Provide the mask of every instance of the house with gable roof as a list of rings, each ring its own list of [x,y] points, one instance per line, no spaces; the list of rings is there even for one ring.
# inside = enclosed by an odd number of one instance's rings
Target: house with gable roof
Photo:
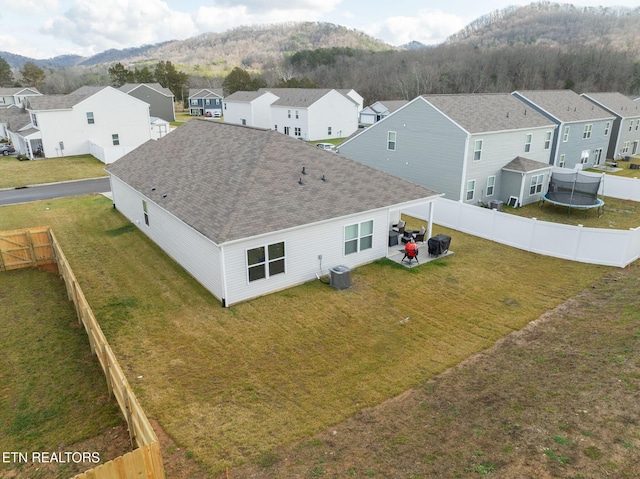
[[[189,103],[189,114],[193,116],[210,116],[215,117],[223,115],[222,107],[224,97],[222,88],[195,88],[189,90],[188,105]]]
[[[0,88],[0,108],[11,107],[23,107],[25,98],[36,96],[43,96],[36,88],[30,87],[17,87],[15,88]]]
[[[67,95],[47,95],[25,98],[25,116],[21,116],[19,121],[10,122],[8,130],[15,148],[19,152],[33,159],[40,151],[44,157],[52,157],[91,154],[105,163],[109,163],[151,139],[149,104],[112,87],[91,87],[85,86]]]
[[[399,108],[407,104],[408,100],[395,100],[391,101],[378,101],[369,106],[366,107],[360,111],[359,116],[360,124],[367,126],[381,120]]]
[[[509,94],[456,94],[452,95],[421,95],[338,146],[338,151],[341,155],[407,180],[444,193],[446,198],[471,204],[490,204],[494,201],[514,204],[519,206],[538,201],[547,187],[550,168],[551,141],[556,127],[553,122]]]
[[[267,127],[302,140],[313,141],[335,138],[343,138],[351,135],[357,130],[359,108],[358,97],[353,90],[318,89],[308,88],[263,88],[255,92],[236,92],[225,99],[224,106],[225,122],[262,127]]]
[[[149,104],[150,106],[150,116],[164,120],[167,122],[171,122],[175,121],[175,106],[174,108],[175,97],[171,90],[162,86],[158,83],[128,83],[121,86],[119,89],[124,92]]]
[[[618,92],[598,92],[594,93],[584,93],[580,95],[614,115],[614,119],[609,136],[609,143],[606,157],[610,159],[616,159],[623,158],[640,153],[639,149],[640,137],[640,105],[624,95]]]
[[[605,163],[615,117],[609,112],[585,98],[570,90],[530,90],[512,92],[514,96],[552,121],[557,125],[551,151],[551,164],[555,166],[574,169],[578,164],[580,168],[587,168]]]
[[[439,194],[429,189],[389,175],[273,131],[195,118],[158,141],[145,143],[106,168],[110,176],[114,206],[226,306],[309,281],[337,266],[355,267],[387,256],[390,224],[398,221],[402,209],[422,205],[432,205]]]

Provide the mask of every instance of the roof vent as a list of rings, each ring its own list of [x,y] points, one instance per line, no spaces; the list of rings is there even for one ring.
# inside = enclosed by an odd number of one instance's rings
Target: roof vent
[[[162,195],[162,197],[163,199],[167,197],[167,194],[166,193]]]
[[[301,175],[306,175],[307,173],[306,174],[306,169],[303,165],[302,169],[301,173],[303,174]]]
[[[328,181],[327,180],[324,174],[323,173],[321,180],[324,182]]]
[[[151,191],[155,191],[157,189],[155,187],[151,187]]]
[[[300,185],[304,185],[304,184],[301,177],[300,177],[298,181],[299,186]]]

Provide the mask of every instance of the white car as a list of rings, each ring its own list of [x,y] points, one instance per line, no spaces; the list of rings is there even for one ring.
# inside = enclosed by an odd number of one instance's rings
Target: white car
[[[316,146],[318,148],[330,151],[335,151],[335,147],[333,144],[329,143],[317,143]]]

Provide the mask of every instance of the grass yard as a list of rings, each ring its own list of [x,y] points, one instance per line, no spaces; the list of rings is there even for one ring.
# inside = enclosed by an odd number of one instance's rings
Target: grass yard
[[[106,429],[124,422],[115,400],[109,397],[105,379],[96,360],[91,354],[87,337],[83,328],[78,322],[73,304],[68,300],[64,282],[56,275],[32,269],[0,272],[0,301],[2,305],[0,319],[0,443],[0,452],[17,451],[30,453],[34,451],[78,451],[74,446],[77,442],[97,435]],[[36,472],[32,464],[0,463],[0,477],[21,478],[49,477],[64,478],[95,466],[92,462],[83,465],[67,464],[44,475],[44,471]],[[113,459],[101,455],[103,460]]]
[[[0,156],[0,188],[13,188],[28,185],[106,176],[104,169],[106,165],[90,155],[75,156],[26,161],[18,161],[15,157],[7,156]]]
[[[0,230],[51,224],[94,311],[147,413],[158,420],[167,433],[212,475],[242,464],[273,464],[283,446],[303,440],[421,384],[526,325],[602,278],[611,268],[582,264],[536,255],[435,226],[434,233],[451,234],[453,255],[409,270],[386,260],[352,270],[352,288],[337,292],[318,280],[226,309],[113,208],[110,201],[100,195],[2,207]],[[509,398],[508,388],[494,393]],[[527,407],[535,403],[532,389]],[[317,477],[311,468],[305,477]],[[390,477],[380,469],[377,477]]]

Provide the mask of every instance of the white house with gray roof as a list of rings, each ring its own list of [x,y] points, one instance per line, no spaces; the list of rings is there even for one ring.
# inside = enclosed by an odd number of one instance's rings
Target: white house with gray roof
[[[609,143],[607,153],[607,158],[616,159],[628,157],[640,153],[639,149],[640,137],[640,105],[634,101],[622,94],[617,92],[597,92],[593,93],[583,93],[581,96],[606,110],[615,116],[609,137]]]
[[[432,203],[439,195],[431,190],[346,159],[269,130],[195,119],[156,142],[148,142],[107,167],[110,175],[114,206],[181,265],[226,306],[315,279],[317,274],[326,274],[328,269],[343,265],[351,268],[385,257],[388,253],[390,224],[397,222],[404,208]]]
[[[358,129],[358,113],[361,108],[357,93],[352,90],[295,88],[263,88],[255,92],[237,92],[225,98],[224,105],[225,122],[267,128],[271,129],[302,140],[313,141],[348,137]]]
[[[25,109],[29,117],[29,124],[10,129],[14,147],[21,153],[33,158],[40,149],[45,157],[56,157],[86,154],[91,154],[105,163],[110,163],[152,138],[149,111],[149,104],[111,87],[83,87],[68,95],[45,95],[25,99]]]
[[[378,101],[369,106],[366,107],[359,112],[359,118],[360,124],[367,126],[379,121],[409,102],[406,100],[394,100],[392,101]]]
[[[513,95],[551,120],[557,125],[551,151],[551,161],[554,166],[574,169],[578,164],[582,169],[604,164],[611,136],[614,119],[614,115],[585,98],[570,90],[530,90],[528,91],[514,91]]]
[[[0,108],[9,107],[23,107],[25,98],[36,96],[43,96],[36,88],[30,87],[16,87],[14,88],[0,88]]]
[[[418,97],[341,144],[337,151],[342,155],[391,174],[444,193],[446,198],[471,204],[488,204],[493,201],[508,202],[514,196],[518,206],[537,201],[544,192],[548,181],[551,142],[556,127],[553,122],[509,94],[458,94],[454,95],[425,95]]]

